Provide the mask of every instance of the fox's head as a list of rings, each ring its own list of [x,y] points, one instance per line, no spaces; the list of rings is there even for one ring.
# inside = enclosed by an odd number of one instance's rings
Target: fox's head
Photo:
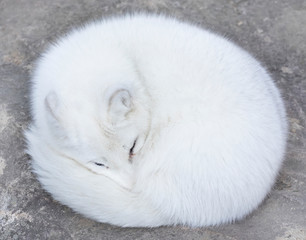
[[[44,102],[44,106],[47,128],[47,133],[50,137],[50,143],[57,152],[76,161],[89,170],[96,174],[103,174],[111,178],[124,186],[128,186],[129,177],[132,173],[132,167],[133,157],[141,151],[149,131],[150,124],[149,117],[149,113],[144,106],[140,105],[139,95],[133,88],[120,84],[116,84],[109,87],[102,93],[100,97],[95,98],[92,96],[88,99],[83,98],[79,99],[72,98],[68,100],[67,97],[53,91],[49,92],[45,98]]]

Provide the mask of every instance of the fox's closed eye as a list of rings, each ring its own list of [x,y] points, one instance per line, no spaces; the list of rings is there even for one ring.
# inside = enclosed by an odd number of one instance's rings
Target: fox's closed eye
[[[103,167],[107,169],[110,168],[104,164],[99,162],[95,162],[94,164],[100,167]]]
[[[105,167],[105,165],[101,163],[95,162],[96,165]]]
[[[107,163],[107,159],[106,159],[103,157],[99,158],[98,158],[91,161],[91,163],[93,163],[97,166],[102,167],[109,168],[108,164]]]

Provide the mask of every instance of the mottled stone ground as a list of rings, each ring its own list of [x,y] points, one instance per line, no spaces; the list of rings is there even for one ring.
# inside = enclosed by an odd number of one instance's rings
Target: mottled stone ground
[[[306,0],[275,0],[271,1],[261,0],[217,0],[164,1],[160,0],[143,1],[137,0],[126,1],[96,0],[40,0],[0,0],[0,239],[152,239],[200,239],[237,240],[306,239],[306,112]],[[245,219],[234,224],[213,228],[203,228],[193,229],[182,227],[164,227],[153,229],[124,229],[94,222],[74,213],[70,209],[59,204],[43,191],[30,170],[30,159],[24,152],[24,143],[22,132],[29,124],[29,81],[35,60],[48,44],[70,29],[92,19],[141,10],[169,14],[211,29],[231,39],[249,51],[261,61],[271,73],[282,92],[286,103],[290,128],[287,156],[277,182],[271,194],[257,210]]]

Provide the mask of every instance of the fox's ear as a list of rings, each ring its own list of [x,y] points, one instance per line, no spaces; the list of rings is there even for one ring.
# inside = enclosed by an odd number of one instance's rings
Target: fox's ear
[[[66,129],[63,124],[63,119],[62,115],[65,110],[63,108],[63,103],[62,105],[58,96],[55,92],[52,91],[45,97],[44,104],[46,115],[46,121],[47,125],[50,129],[50,134],[54,135],[57,140],[60,141],[65,141],[67,138],[67,134]]]
[[[111,94],[108,100],[108,112],[110,119],[111,120],[113,124],[119,124],[123,122],[127,118],[127,114],[132,110],[133,105],[131,93],[126,89],[117,89]]]
[[[52,91],[46,97],[44,102],[46,111],[48,116],[48,118],[52,119],[58,122],[60,118],[60,114],[59,103],[58,97],[56,93]]]

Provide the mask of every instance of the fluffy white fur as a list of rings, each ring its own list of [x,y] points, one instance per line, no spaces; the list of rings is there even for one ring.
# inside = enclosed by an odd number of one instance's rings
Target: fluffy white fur
[[[284,155],[287,129],[284,107],[279,93],[270,77],[259,63],[243,50],[226,40],[212,33],[175,20],[159,16],[136,15],[95,22],[69,34],[48,50],[39,61],[33,78],[32,97],[34,122],[26,135],[28,142],[28,151],[33,159],[33,168],[43,186],[54,198],[78,212],[98,221],[123,226],[154,226],[182,224],[192,226],[205,226],[226,223],[244,217],[260,204],[272,187]]]

